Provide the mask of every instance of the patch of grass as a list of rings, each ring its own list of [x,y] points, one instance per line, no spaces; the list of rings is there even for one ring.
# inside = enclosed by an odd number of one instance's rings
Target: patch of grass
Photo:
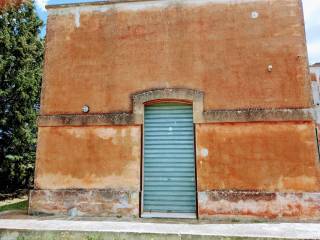
[[[0,207],[0,212],[11,210],[27,210],[28,206],[28,202],[29,201],[26,200],[18,202],[5,205],[1,206]]]
[[[102,239],[97,237],[98,236],[88,236],[87,235],[86,240],[97,240]]]

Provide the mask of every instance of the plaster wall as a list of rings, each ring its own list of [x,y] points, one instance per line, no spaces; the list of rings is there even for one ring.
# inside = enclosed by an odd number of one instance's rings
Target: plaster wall
[[[39,128],[38,139],[38,148],[36,164],[35,188],[39,189],[108,189],[140,191],[141,131],[140,126],[113,126],[105,127],[101,126],[99,127],[43,127]]]
[[[142,151],[141,140],[144,103],[151,101],[181,100],[193,103],[196,135],[196,154],[199,218],[213,218],[217,216],[277,218],[288,217],[313,219],[320,216],[319,192],[320,188],[320,165],[317,151],[314,116],[309,78],[301,0],[175,0],[126,2],[117,0],[104,3],[49,7],[44,74],[41,102],[41,115],[38,120],[39,132],[35,181],[35,190],[30,193],[29,212],[94,216],[120,216],[135,217],[139,215]],[[82,105],[90,105],[90,114],[81,113]],[[268,65],[273,65],[272,71],[268,71]]]
[[[92,113],[121,112],[132,112],[131,95],[138,92],[156,88],[187,88],[205,91],[204,110],[221,109],[272,108],[302,108],[311,106],[310,87],[308,79],[307,59],[301,3],[297,0],[222,1],[210,0],[198,0],[196,1],[150,1],[88,6],[57,8],[49,9],[47,31],[44,79],[41,111],[41,115],[81,113],[82,105],[89,104]],[[273,71],[268,73],[267,68],[269,64],[273,64]]]
[[[196,124],[198,193],[198,213],[200,219],[215,218],[234,218],[239,219],[250,218],[310,220],[320,218],[320,203],[319,199],[320,183],[320,164],[316,148],[315,124],[311,122],[259,122],[255,123],[231,123],[209,124]]]
[[[320,191],[320,164],[317,154],[316,145],[315,124],[311,122],[283,122],[265,123],[260,122],[256,123],[197,124],[196,128],[196,132],[198,191],[225,190],[232,189],[277,192],[307,192]]]

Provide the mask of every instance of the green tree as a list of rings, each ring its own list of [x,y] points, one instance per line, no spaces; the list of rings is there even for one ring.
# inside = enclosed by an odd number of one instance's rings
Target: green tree
[[[42,75],[43,55],[44,46],[43,41],[40,37],[40,31],[43,24],[35,12],[34,1],[27,1],[22,4],[14,6],[8,5],[0,10],[0,191],[4,192],[13,191],[20,188],[28,188],[32,184],[33,178],[36,144],[36,116],[39,108],[40,88]]]

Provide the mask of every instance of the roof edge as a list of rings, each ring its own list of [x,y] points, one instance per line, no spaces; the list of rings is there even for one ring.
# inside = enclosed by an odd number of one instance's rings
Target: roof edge
[[[315,63],[310,66],[311,67],[320,67],[320,62],[316,63]]]
[[[99,0],[91,2],[73,3],[56,4],[52,4],[46,5],[46,9],[50,10],[51,9],[67,8],[74,7],[85,6],[89,6],[110,5],[119,3],[146,2],[159,1],[157,0]]]
[[[71,8],[71,7],[94,6],[108,5],[124,3],[131,3],[152,2],[165,2],[180,3],[185,1],[187,3],[198,3],[207,2],[219,4],[233,4],[246,3],[257,2],[262,1],[267,2],[270,0],[239,0],[239,2],[234,0],[174,0],[176,1],[170,0],[90,0],[92,1],[77,3],[72,3],[52,4],[45,5],[48,10],[52,9]]]

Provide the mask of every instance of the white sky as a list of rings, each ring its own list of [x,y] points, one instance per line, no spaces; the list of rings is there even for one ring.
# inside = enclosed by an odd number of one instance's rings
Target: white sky
[[[303,0],[305,23],[307,39],[308,49],[309,60],[310,64],[312,64],[316,62],[320,62],[320,0]]]
[[[41,9],[45,11],[45,5],[47,4],[47,0],[37,0],[35,1],[37,6]]]

